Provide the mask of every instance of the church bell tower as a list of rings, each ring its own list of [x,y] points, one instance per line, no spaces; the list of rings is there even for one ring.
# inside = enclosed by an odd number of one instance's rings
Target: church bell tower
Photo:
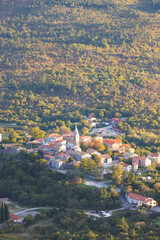
[[[77,125],[75,125],[74,138],[74,147],[79,147],[79,134],[78,130]]]

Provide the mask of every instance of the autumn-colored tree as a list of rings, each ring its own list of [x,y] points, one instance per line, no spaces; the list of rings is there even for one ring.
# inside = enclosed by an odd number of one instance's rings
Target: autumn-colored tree
[[[44,138],[45,134],[45,132],[44,131],[39,129],[39,127],[34,127],[29,129],[29,134],[33,136],[32,137],[33,139]]]
[[[94,138],[88,143],[88,147],[96,150],[101,152],[104,151],[105,147],[102,143],[101,140]]]
[[[17,139],[20,138],[16,131],[12,130],[11,129],[9,136],[10,141],[14,143],[17,142]]]
[[[123,169],[121,165],[119,163],[119,165],[113,168],[112,178],[116,185],[120,185],[122,182],[122,177]]]

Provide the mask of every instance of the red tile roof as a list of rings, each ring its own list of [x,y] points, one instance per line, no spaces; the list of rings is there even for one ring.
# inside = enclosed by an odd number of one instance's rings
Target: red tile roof
[[[33,140],[39,142],[40,142],[44,140],[45,139],[42,138],[38,139]]]
[[[69,134],[74,134],[74,132],[70,131],[62,131],[62,135],[63,134],[69,135],[67,134],[71,135]]]
[[[64,139],[59,140],[55,141],[57,143],[67,141]]]
[[[153,200],[153,198],[149,198],[144,196],[133,193],[129,193],[128,196],[133,199],[146,203],[152,200]]]
[[[125,163],[121,162],[120,164],[125,167],[131,166]]]
[[[43,156],[49,158],[53,157],[53,156],[46,154]]]
[[[59,152],[61,153],[57,154],[57,156],[64,156],[66,154],[63,152]]]
[[[119,139],[103,139],[103,142],[108,145],[113,145],[115,143],[119,143],[117,144],[121,143],[121,140]]]
[[[51,133],[53,134],[48,134],[48,137],[53,137],[57,138],[64,137],[62,135],[55,133]]]
[[[149,156],[154,157],[159,157],[160,155],[160,154],[150,153]]]
[[[9,214],[10,217],[14,220],[15,220],[22,219],[14,214]]]
[[[148,157],[140,156],[136,156],[131,159],[133,160],[144,160]]]

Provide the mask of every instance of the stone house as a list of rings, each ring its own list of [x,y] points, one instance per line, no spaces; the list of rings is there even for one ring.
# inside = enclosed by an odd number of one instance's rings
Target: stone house
[[[136,156],[132,158],[132,164],[133,166],[136,162],[138,165],[138,166],[143,167],[147,167],[151,164],[151,160],[147,157],[140,156]]]

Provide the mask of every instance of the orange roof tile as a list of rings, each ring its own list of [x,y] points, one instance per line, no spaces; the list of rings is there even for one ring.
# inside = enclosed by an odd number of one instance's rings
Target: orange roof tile
[[[119,139],[103,139],[103,142],[109,145],[113,145],[115,143],[121,143],[121,140]]]
[[[148,154],[152,157],[159,157],[160,155],[160,154],[150,153],[152,154]]]
[[[121,162],[120,164],[125,167],[131,166],[125,163]]]
[[[22,219],[14,214],[9,214],[10,217],[14,220],[15,220]]]
[[[153,198],[149,198],[144,196],[133,193],[129,193],[128,196],[133,199],[147,203],[148,202],[152,200],[153,200]]]
[[[147,159],[147,157],[141,156],[136,156],[132,158],[132,161],[140,161],[138,160],[142,161]]]

